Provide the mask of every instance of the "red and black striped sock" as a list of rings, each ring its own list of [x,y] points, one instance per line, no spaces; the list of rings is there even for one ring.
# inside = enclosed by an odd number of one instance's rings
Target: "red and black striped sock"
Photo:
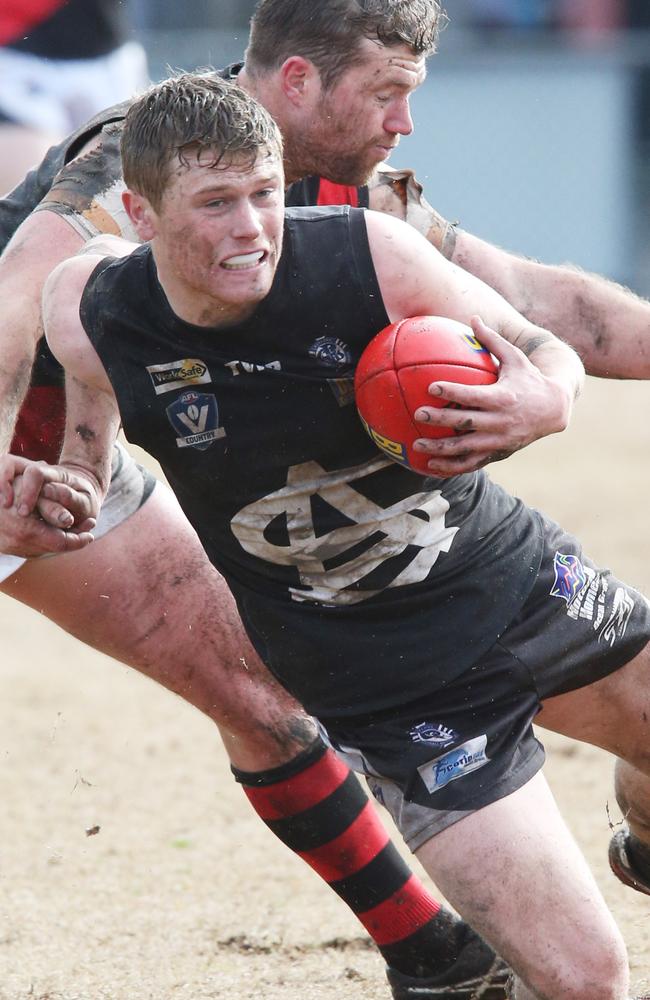
[[[317,740],[312,746],[285,765],[264,772],[248,773],[231,768],[257,813],[278,838],[311,866],[349,906],[372,937],[389,965],[407,975],[437,975],[454,962],[463,941],[464,925],[431,896],[409,868],[391,841],[386,830],[355,776],[321,741]]]

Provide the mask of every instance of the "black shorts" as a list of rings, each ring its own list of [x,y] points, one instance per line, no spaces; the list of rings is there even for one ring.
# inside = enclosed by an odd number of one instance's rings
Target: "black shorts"
[[[408,705],[378,715],[352,719],[321,720],[326,737],[353,768],[366,774],[372,792],[389,810],[409,847],[414,851],[428,839],[465,816],[519,789],[542,767],[545,753],[531,726],[543,699],[588,685],[625,665],[641,651],[650,638],[650,605],[641,594],[618,581],[609,571],[599,569],[583,555],[578,541],[544,517],[545,546],[537,581],[518,615],[484,656],[462,675]]]

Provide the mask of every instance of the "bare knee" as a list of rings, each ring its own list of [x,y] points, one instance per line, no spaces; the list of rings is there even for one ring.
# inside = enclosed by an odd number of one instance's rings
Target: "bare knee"
[[[549,968],[536,970],[525,977],[531,992],[521,983],[517,983],[514,994],[514,1000],[625,1000],[629,995],[629,967],[626,949],[620,934],[615,931],[608,940],[600,936],[589,937],[589,927],[584,927],[584,946],[577,954],[574,948],[570,953],[559,958],[549,956]]]

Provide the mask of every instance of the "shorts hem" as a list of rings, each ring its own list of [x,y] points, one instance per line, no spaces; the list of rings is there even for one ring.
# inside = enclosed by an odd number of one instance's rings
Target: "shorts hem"
[[[404,841],[413,854],[430,839],[470,815],[520,789],[540,771],[545,761],[545,749],[538,742],[533,753],[515,770],[510,772],[499,785],[474,796],[467,801],[467,808],[442,812],[429,820],[410,836],[400,830]]]

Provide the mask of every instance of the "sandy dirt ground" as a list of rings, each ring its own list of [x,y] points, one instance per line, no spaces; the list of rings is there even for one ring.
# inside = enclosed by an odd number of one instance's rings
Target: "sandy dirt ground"
[[[83,647],[31,612],[1,597],[0,810],[0,1000],[258,1000],[381,1000],[389,997],[382,963],[345,907],[263,827],[231,779],[225,757],[210,723],[170,694],[118,664]],[[650,387],[627,383],[591,383],[568,434],[544,441],[493,470],[494,477],[580,535],[589,554],[650,594],[648,522],[650,423],[647,418]],[[620,819],[612,794],[610,757],[557,738],[546,738],[551,785],[629,943],[634,985],[650,985],[650,901],[619,886],[608,872],[605,855],[611,824]]]

